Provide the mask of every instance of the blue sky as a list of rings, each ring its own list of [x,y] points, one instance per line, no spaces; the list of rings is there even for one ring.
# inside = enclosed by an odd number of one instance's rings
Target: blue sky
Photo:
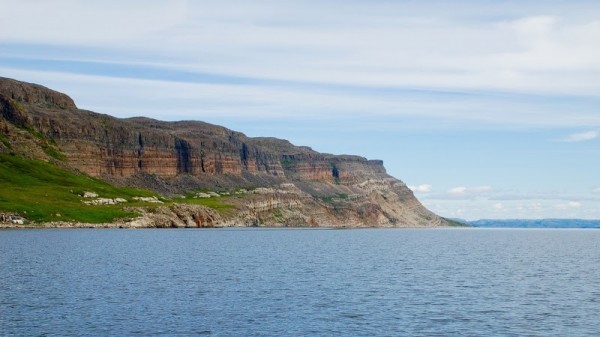
[[[201,120],[223,125],[251,136],[276,136],[323,152],[357,154],[373,159],[383,159],[390,174],[404,181],[427,207],[444,216],[467,218],[600,218],[600,3],[596,1],[512,1],[508,0],[454,1],[327,0],[317,1],[104,1],[100,2],[19,0],[0,2],[0,76],[38,83],[70,94],[81,108],[121,117],[142,115],[164,120]]]

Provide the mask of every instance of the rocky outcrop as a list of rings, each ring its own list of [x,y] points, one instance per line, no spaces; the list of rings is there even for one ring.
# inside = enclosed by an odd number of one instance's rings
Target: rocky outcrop
[[[0,93],[6,97],[20,103],[37,106],[43,108],[76,110],[76,106],[72,99],[68,96],[64,94],[36,84],[22,82],[6,78],[0,78]]]
[[[152,189],[166,196],[172,196],[204,189],[233,192],[235,188],[251,186],[264,188],[263,192],[227,197],[225,201],[235,207],[234,215],[223,216],[218,214],[194,213],[188,208],[159,207],[156,214],[143,213],[157,227],[252,225],[352,226],[433,226],[446,225],[445,221],[423,207],[404,183],[388,175],[381,160],[370,160],[357,156],[323,154],[306,147],[295,146],[286,140],[271,138],[251,138],[223,127],[196,121],[166,122],[145,118],[120,119],[79,109],[68,96],[38,85],[0,78],[0,128],[7,130],[0,146],[0,151],[17,151],[26,138],[30,148],[20,153],[35,153],[34,157],[55,160],[60,164],[113,183]]]
[[[10,224],[11,225],[16,226],[25,225],[28,221],[27,219],[18,215],[14,214],[12,214],[0,213],[0,223]]]

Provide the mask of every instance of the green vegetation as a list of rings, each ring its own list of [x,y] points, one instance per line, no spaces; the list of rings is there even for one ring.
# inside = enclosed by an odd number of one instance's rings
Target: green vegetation
[[[449,219],[447,218],[443,218],[449,223],[447,224],[451,227],[471,227],[470,225],[454,220]]]
[[[293,164],[293,162],[289,159],[285,158],[280,161],[281,164],[283,169],[286,170],[290,170],[292,168]]]
[[[177,199],[177,203],[183,203],[199,205],[205,206],[213,209],[223,215],[229,215],[235,210],[235,206],[224,201],[229,197],[221,197],[199,198],[201,197],[194,198],[195,193],[190,193],[185,196],[185,199]],[[205,193],[210,191],[201,191]]]
[[[272,214],[273,218],[277,221],[282,223],[285,222],[285,218],[281,209],[275,209]]]
[[[26,159],[19,156],[0,154],[0,211],[11,212],[19,214],[30,220],[37,221],[75,221],[95,223],[111,222],[116,219],[135,216],[135,214],[124,210],[124,204],[118,205],[95,206],[82,204],[80,195],[87,191],[93,191],[103,198],[123,198],[131,201],[133,196],[153,196],[155,193],[145,190],[120,187],[116,187],[97,179],[81,174],[74,173],[43,161]],[[138,205],[144,203],[134,202],[126,205]]]
[[[42,144],[41,147],[44,152],[49,156],[61,161],[66,161],[66,156],[62,153],[57,150],[54,146],[51,146],[46,144]]]
[[[223,199],[219,197],[205,198],[195,198],[191,197],[193,198],[189,198],[178,200],[178,203],[184,203],[200,205],[208,207],[214,209],[222,215],[226,215],[231,214],[234,210],[234,205],[226,203]]]
[[[25,128],[26,131],[36,138],[41,142],[40,146],[43,151],[49,156],[58,160],[62,161],[66,161],[66,156],[62,153],[57,150],[57,144],[53,139],[49,139],[39,132],[31,128]]]
[[[12,149],[12,146],[10,142],[4,133],[0,133],[0,142],[2,142],[6,148],[11,149]]]

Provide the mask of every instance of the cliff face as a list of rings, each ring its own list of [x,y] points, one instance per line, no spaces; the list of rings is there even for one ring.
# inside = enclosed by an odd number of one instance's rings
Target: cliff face
[[[218,126],[196,121],[166,122],[145,118],[121,119],[78,109],[68,96],[37,85],[0,78],[0,127],[9,146],[0,144],[0,150],[7,151],[22,148],[19,144],[29,144],[24,154],[45,159],[62,158],[61,165],[67,165],[95,177],[99,177],[110,182],[153,189],[160,193],[170,195],[193,191],[198,189],[223,190],[245,187],[269,187],[268,192],[230,200],[247,219],[260,219],[268,224],[326,225],[331,226],[429,226],[446,225],[445,221],[424,208],[402,182],[387,175],[382,161],[370,160],[356,156],[341,156],[318,153],[307,147],[297,147],[287,141],[273,138],[250,138],[241,133]]]

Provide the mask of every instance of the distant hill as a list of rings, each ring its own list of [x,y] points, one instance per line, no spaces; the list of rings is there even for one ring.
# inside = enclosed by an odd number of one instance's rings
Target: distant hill
[[[490,219],[481,219],[483,220],[469,221],[468,223],[475,227],[511,228],[600,228],[600,220],[565,219],[508,219],[504,220]]]

